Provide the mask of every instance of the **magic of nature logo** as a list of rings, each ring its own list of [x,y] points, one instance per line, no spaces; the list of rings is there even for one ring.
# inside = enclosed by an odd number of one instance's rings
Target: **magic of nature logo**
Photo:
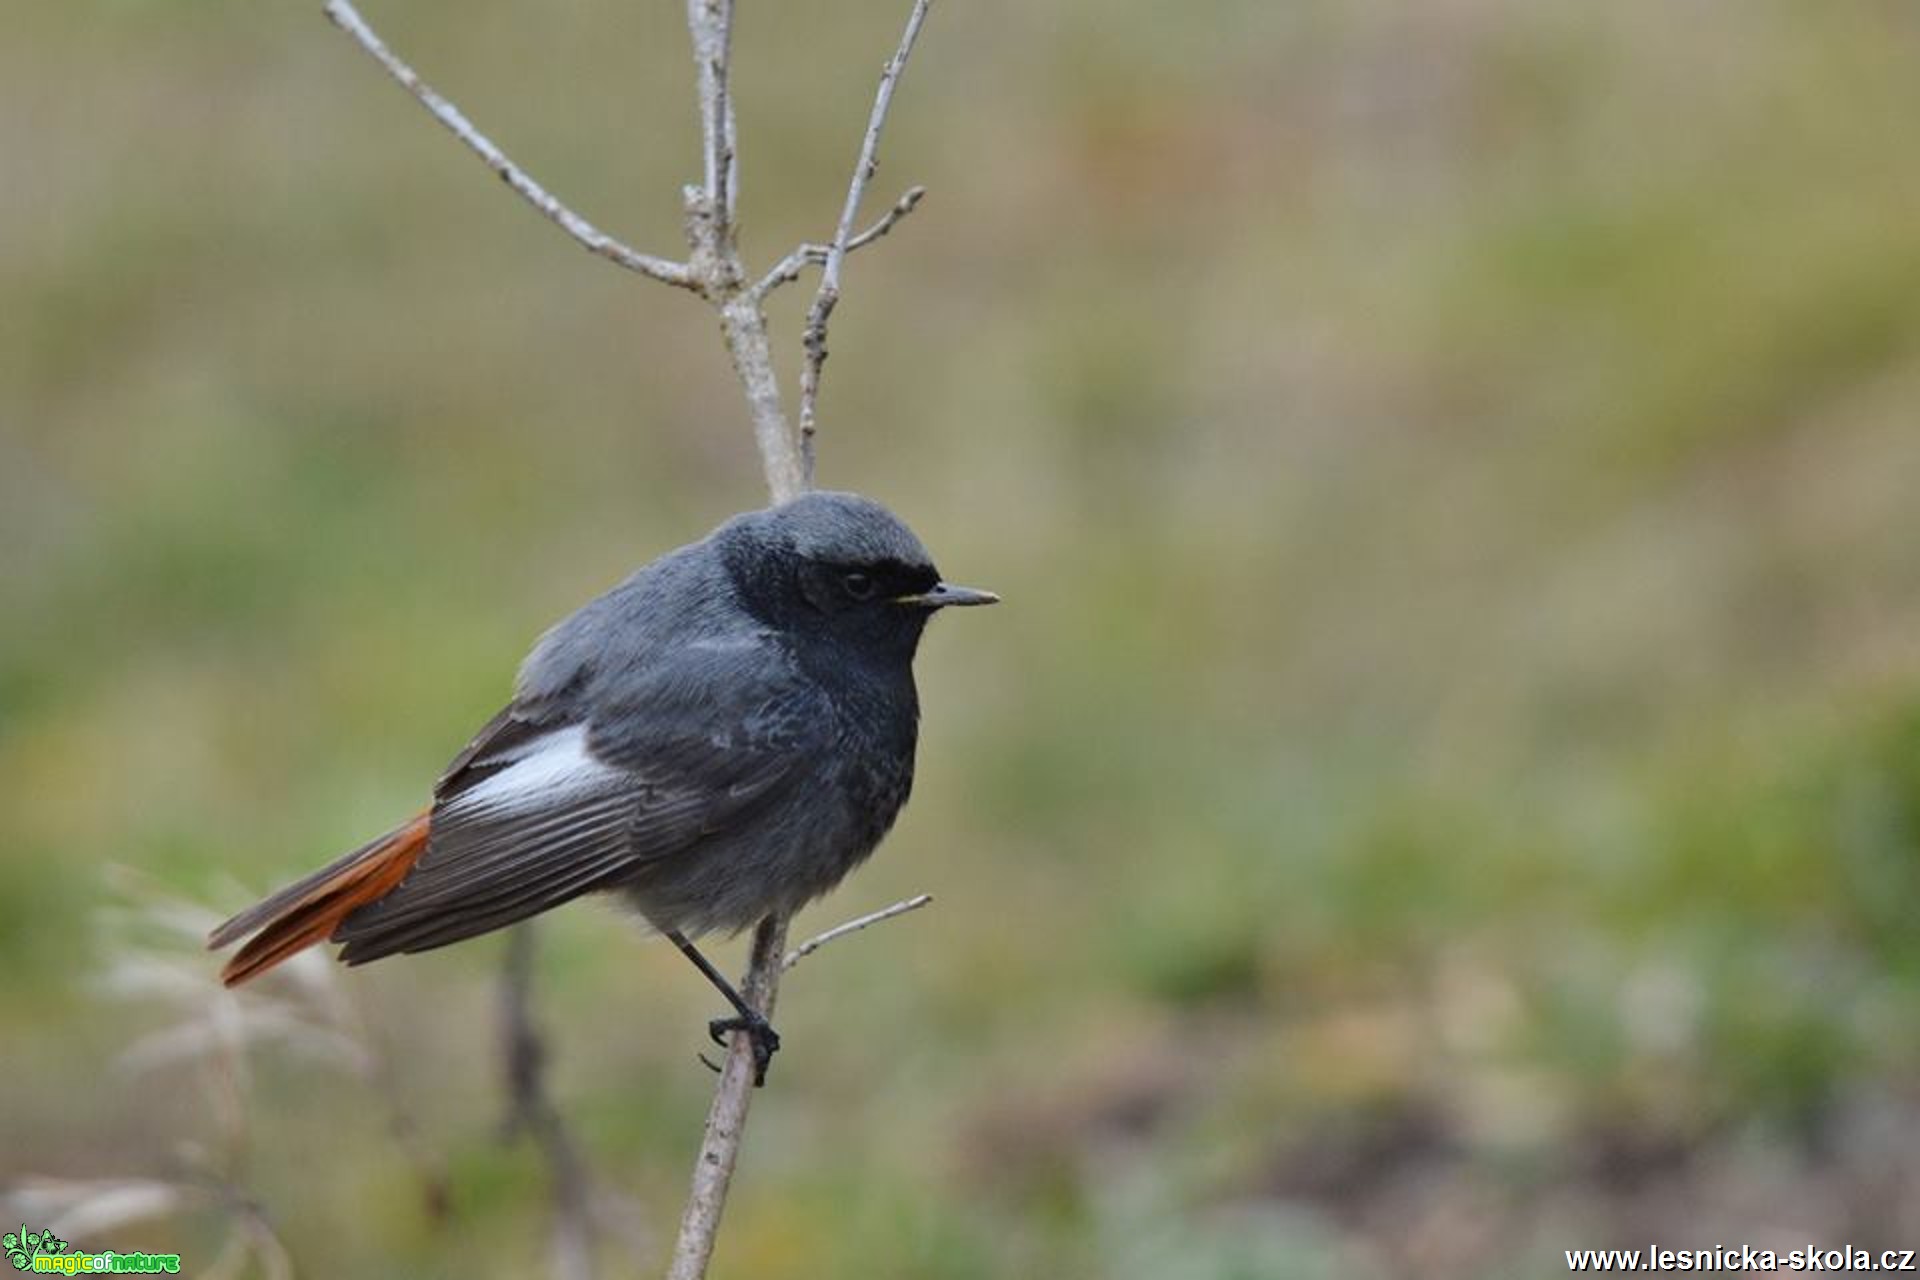
[[[18,1232],[8,1232],[2,1241],[8,1261],[16,1270],[67,1275],[119,1273],[179,1273],[180,1259],[178,1254],[152,1254],[136,1252],[70,1253],[70,1242],[59,1238],[51,1230],[31,1231],[23,1224]]]

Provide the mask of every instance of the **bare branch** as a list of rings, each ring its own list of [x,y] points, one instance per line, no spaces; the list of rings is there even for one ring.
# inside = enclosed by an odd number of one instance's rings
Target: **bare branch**
[[[766,477],[774,502],[785,501],[812,487],[815,406],[829,317],[838,297],[841,263],[852,248],[882,237],[920,200],[921,189],[912,189],[874,226],[857,238],[852,231],[862,197],[874,173],[879,137],[898,81],[932,0],[916,0],[899,48],[885,68],[834,241],[822,251],[823,280],[810,312],[804,337],[800,429],[797,440],[785,414],[773,368],[763,303],[766,294],[813,259],[813,246],[804,246],[749,289],[735,243],[734,199],[736,151],[727,81],[732,0],[688,0],[688,19],[696,58],[706,160],[706,186],[688,192],[688,235],[701,291],[719,308],[728,348],[749,400]],[[701,1280],[711,1258],[755,1083],[756,1069],[749,1035],[734,1034],[709,1113],[667,1280]],[[798,959],[784,956],[788,920],[776,912],[758,925],[741,991],[748,1004],[770,1019],[784,968]],[[801,947],[799,955],[826,944],[825,934]]]
[[[743,287],[748,275],[738,253],[733,207],[737,191],[737,147],[729,82],[732,0],[687,0],[688,25],[696,66],[696,85],[703,131],[704,184],[686,188],[686,225],[697,289],[717,308],[729,354],[745,391],[769,490],[776,503],[803,493],[809,484],[797,438],[786,414],[775,369],[766,318],[758,295]]]
[[[729,239],[736,220],[737,152],[735,117],[729,81],[733,6],[732,0],[688,0],[688,21],[694,47],[701,112],[704,170],[704,193]]]
[[[780,503],[791,499],[810,489],[810,478],[785,413],[772,360],[771,346],[765,314],[754,299],[743,295],[731,300],[721,308],[723,335],[750,404],[757,444],[772,502]]]
[[[876,172],[878,144],[890,108],[893,92],[910,56],[933,0],[915,0],[896,52],[883,69],[873,107],[837,229],[825,261],[821,282],[810,309],[803,339],[804,354],[800,384],[800,449],[805,472],[812,476],[816,409],[821,372],[828,353],[826,344],[828,321],[839,299],[841,269],[853,236],[853,227],[865,189]]]
[[[593,253],[660,282],[682,288],[699,288],[691,265],[643,253],[606,234],[555,198],[475,127],[455,105],[427,85],[412,68],[391,51],[347,0],[326,0],[326,16],[351,37],[434,116],[521,197]]]
[[[793,250],[755,285],[751,293],[758,299],[762,299],[782,285],[796,280],[807,265],[824,265],[831,251],[831,246],[806,242]],[[882,217],[848,242],[846,252],[854,252],[886,236],[898,222],[911,213],[926,193],[926,187],[917,185],[908,189]]]
[[[755,1067],[750,1038],[745,1032],[735,1032],[708,1117],[667,1280],[702,1280],[712,1253],[754,1089]],[[739,988],[748,1005],[770,1018],[777,996],[788,924],[784,916],[769,915],[755,930],[747,973]]]
[[[533,923],[525,921],[511,930],[501,988],[501,1021],[509,1103],[502,1134],[509,1140],[523,1132],[533,1137],[550,1172],[554,1215],[550,1260],[553,1273],[567,1277],[591,1277],[594,1273],[592,1191],[588,1174],[573,1141],[545,1088],[546,1048],[542,1036],[531,1020],[530,1004],[535,936]]]
[[[348,0],[326,0],[327,15],[525,200],[592,251],[643,275],[699,294],[715,307],[736,373],[745,390],[769,490],[775,503],[794,498],[811,487],[815,407],[830,315],[838,299],[845,255],[885,236],[924,196],[923,188],[911,188],[876,222],[856,235],[853,224],[876,169],[878,143],[895,90],[932,1],[915,0],[898,49],[885,66],[835,235],[830,245],[803,244],[752,286],[737,246],[738,153],[730,74],[733,0],[686,0],[702,132],[702,182],[683,191],[689,261],[677,262],[638,252],[598,230],[542,188],[384,45]],[[563,1273],[588,1274],[591,1267],[591,1192],[582,1163],[543,1086],[543,1046],[528,1014],[532,940],[524,926],[515,932],[502,989],[511,1128],[532,1132],[552,1169],[556,1212],[555,1256]],[[697,1280],[705,1275],[740,1146],[756,1074],[750,1037],[736,1032],[721,1071],[673,1254],[669,1280]],[[764,298],[813,263],[824,270],[805,328],[799,433],[786,414],[772,357]],[[775,913],[759,923],[740,992],[751,1007],[770,1018],[784,970],[830,941],[926,904],[924,895],[832,929],[785,955],[788,920]]]
[[[802,960],[833,941],[865,929],[871,926],[921,908],[933,902],[932,894],[924,893],[896,902],[889,906],[845,922],[809,939],[785,955],[782,961],[782,970],[790,970]]]

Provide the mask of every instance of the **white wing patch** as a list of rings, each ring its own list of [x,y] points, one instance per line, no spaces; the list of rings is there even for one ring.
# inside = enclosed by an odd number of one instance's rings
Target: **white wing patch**
[[[623,772],[592,757],[587,748],[587,726],[576,725],[539,738],[512,753],[513,763],[455,797],[446,807],[450,816],[495,818],[545,809],[630,781]]]

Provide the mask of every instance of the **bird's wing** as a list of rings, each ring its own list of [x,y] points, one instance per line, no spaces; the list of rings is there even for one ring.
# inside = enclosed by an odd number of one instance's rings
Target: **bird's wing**
[[[578,719],[530,708],[505,710],[461,753],[437,787],[427,848],[397,889],[348,916],[334,936],[347,963],[436,947],[515,922],[630,876],[647,862],[672,856],[735,824],[793,780],[830,733],[824,702],[777,648],[757,638],[749,642],[686,645],[616,684],[617,694],[597,698],[591,717]]]

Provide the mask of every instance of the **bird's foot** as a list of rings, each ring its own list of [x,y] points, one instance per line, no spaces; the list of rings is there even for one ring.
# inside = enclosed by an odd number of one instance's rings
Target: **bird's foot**
[[[712,1019],[709,1024],[709,1033],[715,1043],[726,1047],[729,1033],[740,1031],[746,1032],[750,1040],[754,1058],[756,1087],[764,1086],[767,1071],[773,1056],[781,1046],[781,1038],[764,1016],[751,1012],[741,1015]]]

